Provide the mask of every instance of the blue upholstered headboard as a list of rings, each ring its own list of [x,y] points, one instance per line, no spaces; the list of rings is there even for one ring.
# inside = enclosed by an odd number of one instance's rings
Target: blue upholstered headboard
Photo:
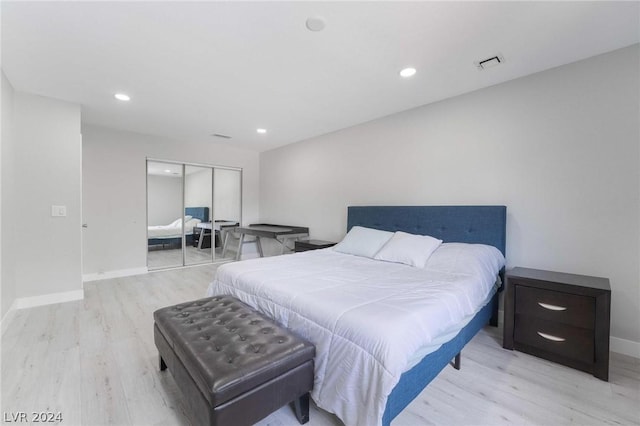
[[[506,256],[506,206],[349,206],[348,211],[347,232],[354,226],[360,226],[389,231],[402,231],[415,234],[429,235],[447,242],[458,242],[484,244],[495,246]]]
[[[209,207],[186,207],[185,210],[185,215],[189,215],[193,217],[194,218],[199,219],[203,222],[209,222]]]

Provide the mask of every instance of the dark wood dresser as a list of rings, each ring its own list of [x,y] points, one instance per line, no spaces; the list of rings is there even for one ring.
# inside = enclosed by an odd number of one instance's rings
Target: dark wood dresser
[[[507,272],[504,315],[504,331],[503,348],[514,349],[590,373],[599,378],[608,382],[610,322],[610,287],[609,280],[605,278],[578,275],[517,267]]]
[[[305,240],[301,241],[295,241],[294,252],[301,252],[311,250],[313,250],[330,247],[334,246],[337,243],[328,241],[318,240]]]

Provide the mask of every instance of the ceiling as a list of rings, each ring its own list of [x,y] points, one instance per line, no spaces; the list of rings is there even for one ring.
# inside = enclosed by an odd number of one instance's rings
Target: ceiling
[[[186,141],[216,142],[261,151],[309,138],[640,42],[640,2],[173,2],[1,2],[2,29],[2,68],[15,89],[81,104],[83,122]],[[473,62],[499,54],[506,60],[497,67],[479,71]],[[322,17],[326,24],[323,31],[311,32],[304,26],[308,17]],[[415,76],[403,80],[398,72],[409,65],[417,69]],[[132,101],[124,102],[113,99],[116,92],[128,93]],[[229,135],[231,139],[213,138],[214,133]],[[267,128],[267,134],[257,134],[256,128]]]

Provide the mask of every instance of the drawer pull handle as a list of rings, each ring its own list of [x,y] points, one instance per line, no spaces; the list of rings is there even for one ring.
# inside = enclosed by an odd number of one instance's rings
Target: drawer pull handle
[[[540,302],[538,302],[539,305],[544,308],[549,310],[556,311],[563,311],[567,310],[567,308],[562,306],[553,305]]]
[[[551,335],[537,331],[539,332],[536,333],[545,339],[556,342],[563,342],[567,339],[564,338]]]

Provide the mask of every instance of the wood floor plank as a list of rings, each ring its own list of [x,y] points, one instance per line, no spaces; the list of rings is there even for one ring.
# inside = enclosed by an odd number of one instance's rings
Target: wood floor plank
[[[190,425],[183,396],[169,372],[158,372],[157,353],[153,340],[153,312],[162,307],[204,297],[218,265],[210,265],[155,272],[143,275],[85,283],[85,300],[17,311],[1,341],[2,412],[61,410],[65,425]],[[610,363],[610,382],[604,382],[588,374],[522,353],[502,349],[501,328],[486,327],[463,350],[461,371],[448,367],[393,421],[392,425],[640,425],[640,360],[612,353]],[[286,406],[259,422],[259,426],[285,426],[298,424],[290,407]],[[338,426],[342,423],[332,414],[319,409],[312,401],[309,426]]]

